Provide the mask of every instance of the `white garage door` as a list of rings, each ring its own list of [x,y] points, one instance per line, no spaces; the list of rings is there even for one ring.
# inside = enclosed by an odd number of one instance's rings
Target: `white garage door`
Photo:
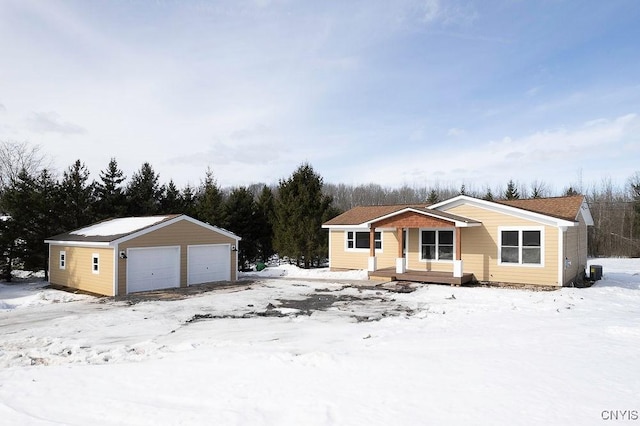
[[[127,251],[127,290],[129,293],[143,291],[179,287],[180,283],[180,247],[157,247],[155,248],[132,248]]]
[[[210,282],[223,281],[229,281],[231,274],[230,258],[231,254],[230,245],[225,244],[221,245],[200,245],[188,247],[188,284],[190,285]]]

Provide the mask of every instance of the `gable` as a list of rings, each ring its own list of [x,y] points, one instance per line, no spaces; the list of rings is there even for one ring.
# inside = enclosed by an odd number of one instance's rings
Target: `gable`
[[[415,228],[433,228],[454,227],[455,222],[436,217],[429,215],[423,214],[413,211],[406,211],[382,219],[371,223],[371,227],[379,228],[390,227]]]
[[[518,206],[497,202],[478,199],[471,197],[461,195],[429,207],[429,208],[444,211],[454,211],[457,207],[466,205],[490,211],[496,214],[505,216],[505,219],[509,217],[522,219],[535,222],[540,224],[559,227],[560,226],[568,227],[577,226],[578,222],[576,220],[581,204],[570,203],[575,209],[575,214],[572,219],[559,217],[561,215],[554,216],[550,215],[547,209],[547,213],[535,211],[521,207],[521,205],[525,205],[530,208],[534,203],[525,203],[529,201],[535,201],[535,206],[542,204],[535,200],[516,200],[524,202]],[[557,206],[562,203],[561,198],[574,198],[572,197],[559,197],[561,203],[550,203],[557,207]]]

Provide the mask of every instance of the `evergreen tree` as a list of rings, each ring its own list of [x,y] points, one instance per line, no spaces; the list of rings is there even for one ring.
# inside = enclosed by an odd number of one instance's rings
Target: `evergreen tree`
[[[566,188],[563,195],[566,196],[572,196],[579,195],[579,194],[572,186],[568,186],[570,187]]]
[[[264,185],[256,203],[256,213],[254,218],[256,226],[256,243],[259,257],[263,262],[267,262],[270,257],[274,254],[273,245],[273,238],[274,234],[273,227],[273,221],[275,213],[275,201],[273,193],[269,187]]]
[[[226,218],[223,194],[218,186],[216,181],[210,168],[207,168],[205,179],[201,184],[198,190],[195,212],[198,219],[215,226],[226,227]]]
[[[61,207],[64,213],[60,218],[64,228],[68,230],[76,229],[92,222],[94,218],[92,209],[94,200],[93,196],[94,190],[93,183],[88,184],[89,172],[85,165],[79,159],[63,173],[63,178],[60,185]]]
[[[193,187],[188,183],[183,189],[181,193],[182,208],[182,212],[187,215],[193,217],[197,217],[197,201],[195,191]]]
[[[19,239],[20,234],[18,224],[12,216],[7,215],[0,217],[0,253],[2,257],[0,259],[0,278],[8,282],[12,281],[12,274],[16,261],[22,257],[24,246],[24,240]]]
[[[520,198],[520,196],[515,184],[511,179],[508,183],[504,196],[506,200],[515,200]]]
[[[2,275],[7,280],[11,280],[11,272],[16,262],[20,263],[23,267],[29,270],[45,269],[45,280],[48,276],[48,248],[44,240],[54,234],[62,232],[61,224],[59,218],[66,214],[56,202],[61,198],[57,196],[58,186],[47,169],[43,169],[37,177],[32,176],[23,168],[13,180],[11,186],[4,191],[0,200],[2,209],[7,214],[0,219],[0,249],[2,253]]]
[[[48,247],[44,240],[54,235],[65,231],[59,218],[65,214],[64,207],[59,204],[59,198],[60,185],[56,182],[47,169],[43,169],[40,173],[35,182],[35,196],[34,209],[33,213],[36,217],[36,222],[33,231],[33,251],[31,254],[31,262],[34,267],[41,268],[45,271],[45,280],[48,280],[49,274],[49,261],[48,257],[49,253]],[[94,221],[88,216],[87,221]]]
[[[100,220],[102,219],[120,217],[126,214],[127,211],[126,200],[122,184],[126,180],[123,171],[119,169],[115,158],[112,157],[106,169],[100,172],[100,181],[95,183],[95,190],[96,206],[95,210],[96,218]]]
[[[430,205],[432,204],[436,204],[439,200],[439,196],[437,191],[435,189],[431,189],[431,190],[427,199],[427,203]]]
[[[141,167],[139,171],[133,174],[126,191],[126,195],[128,207],[128,214],[132,216],[143,216],[154,215],[158,213],[160,206],[161,191],[158,183],[159,177],[155,172],[150,164],[146,162]]]
[[[532,190],[532,193],[531,198],[535,199],[542,198],[542,193],[539,187],[538,186],[534,186]]]
[[[487,189],[485,194],[483,197],[484,200],[490,201],[494,201],[494,197],[493,195],[490,187],[487,187]]]
[[[295,258],[298,265],[303,261],[305,269],[309,267],[318,256],[326,257],[328,253],[325,231],[321,229],[322,222],[328,217],[327,212],[331,205],[332,198],[322,194],[323,179],[316,174],[310,165],[305,163],[300,166],[288,179],[279,181],[278,198],[275,205],[276,220],[274,224],[274,247],[280,255]]]
[[[0,221],[0,241],[3,258],[2,263],[2,276],[9,283],[12,279],[12,272],[16,264],[24,262],[24,258],[27,253],[27,241],[32,239],[28,237],[34,224],[31,210],[34,206],[35,179],[24,167],[14,176],[10,176],[8,186],[3,190],[1,199],[3,215]]]
[[[183,204],[182,195],[179,190],[175,185],[175,183],[171,179],[168,184],[162,186],[161,190],[160,209],[160,213],[165,214],[174,214],[183,213]]]
[[[255,260],[258,254],[257,245],[257,225],[255,221],[256,211],[256,205],[252,193],[245,187],[239,187],[232,190],[225,204],[228,229],[243,238],[239,246],[239,267],[245,269],[249,263]]]

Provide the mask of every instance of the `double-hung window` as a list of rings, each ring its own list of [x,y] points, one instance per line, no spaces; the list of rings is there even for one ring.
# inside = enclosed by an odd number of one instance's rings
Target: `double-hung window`
[[[502,229],[499,231],[500,235],[500,264],[526,265],[542,265],[543,251],[542,247],[543,231],[539,229],[530,229],[525,228],[521,229]]]
[[[346,249],[370,249],[370,233],[367,231],[363,232],[357,231],[346,231]],[[382,249],[382,245],[381,232],[375,232],[374,241],[376,250]]]
[[[59,269],[63,269],[62,270],[66,269],[66,251],[63,250],[59,252]]]
[[[454,252],[454,230],[421,230],[420,241],[421,251],[420,256],[420,260],[453,260]]]
[[[95,253],[92,256],[92,273],[95,274],[99,274],[99,254]]]

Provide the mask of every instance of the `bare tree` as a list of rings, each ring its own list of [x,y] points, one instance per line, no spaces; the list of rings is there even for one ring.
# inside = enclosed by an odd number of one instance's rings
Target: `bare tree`
[[[20,172],[24,169],[28,175],[35,176],[39,171],[48,166],[46,162],[45,156],[38,145],[31,145],[26,142],[4,141],[0,141],[0,189],[7,188],[17,177]]]

